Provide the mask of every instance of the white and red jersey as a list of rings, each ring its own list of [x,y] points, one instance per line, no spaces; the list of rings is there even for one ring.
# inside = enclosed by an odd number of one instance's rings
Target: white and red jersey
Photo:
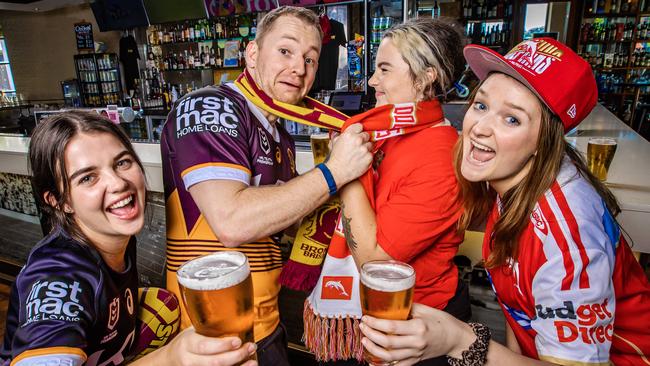
[[[620,228],[607,209],[603,200],[566,157],[560,172],[554,184],[537,203],[530,217],[530,222],[520,238],[517,260],[512,260],[506,265],[490,269],[489,275],[509,325],[513,330],[524,355],[566,365],[577,364],[602,365],[611,362],[617,365],[650,365],[650,284],[623,237]],[[496,206],[488,221],[482,256],[487,259],[490,253],[489,235],[499,214]]]

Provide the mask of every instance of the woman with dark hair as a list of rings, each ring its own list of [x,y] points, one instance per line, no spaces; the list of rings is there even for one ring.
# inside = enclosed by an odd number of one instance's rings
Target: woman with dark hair
[[[347,121],[346,125],[361,122],[375,144],[373,168],[365,176],[346,185],[340,191],[342,213],[341,226],[350,255],[344,258],[335,249],[337,236],[333,239],[321,276],[305,308],[305,329],[308,347],[323,361],[361,358],[362,348],[356,320],[361,316],[357,286],[345,286],[358,280],[340,282],[345,293],[352,294],[348,299],[333,298],[326,289],[330,276],[358,276],[357,268],[371,260],[395,260],[407,263],[415,269],[414,300],[445,311],[462,320],[469,320],[471,313],[467,287],[458,277],[458,270],[452,261],[464,236],[457,229],[461,208],[457,195],[458,187],[453,168],[453,148],[459,134],[444,117],[441,101],[465,68],[462,53],[463,37],[457,24],[444,19],[420,18],[396,25],[386,32],[378,48],[375,71],[368,84],[375,89],[376,107]],[[427,360],[426,365],[447,364],[446,359]]]
[[[37,125],[31,140],[29,154],[34,191],[42,211],[49,219],[52,231],[34,247],[12,288],[4,341],[0,356],[3,365],[63,364],[68,365],[117,365],[125,363],[141,350],[137,346],[145,335],[136,329],[138,310],[138,277],[136,265],[136,234],[143,228],[146,190],[143,167],[127,136],[117,125],[94,113],[75,111],[54,116]],[[243,344],[238,338],[215,339],[199,335],[191,328],[181,333],[164,346],[132,362],[133,365],[186,365],[237,364],[254,352],[255,344]],[[161,329],[169,334],[179,327],[177,322]],[[245,365],[256,365],[253,360]]]
[[[541,38],[522,42],[504,57],[484,47],[472,45],[466,47],[464,53],[470,67],[482,81],[472,99],[463,123],[463,135],[457,146],[455,167],[460,184],[464,210],[460,228],[487,220],[483,250],[483,258],[492,284],[507,321],[505,347],[489,340],[489,332],[484,325],[461,323],[443,313],[419,304],[413,305],[412,320],[401,322],[387,321],[368,317],[363,320],[364,344],[369,350],[407,366],[422,358],[447,354],[455,365],[518,365],[541,364],[584,365],[646,365],[650,356],[650,285],[641,267],[634,257],[614,217],[620,210],[613,195],[587,168],[580,155],[564,138],[564,133],[575,127],[591,112],[597,101],[597,88],[590,66],[567,46],[553,39]]]

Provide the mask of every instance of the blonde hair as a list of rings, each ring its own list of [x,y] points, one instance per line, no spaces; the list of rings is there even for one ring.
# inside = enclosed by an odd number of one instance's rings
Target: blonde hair
[[[409,66],[411,77],[415,85],[420,88],[425,100],[430,100],[440,96],[444,97],[447,91],[460,76],[464,69],[465,62],[462,51],[464,43],[464,38],[458,24],[446,18],[417,18],[394,26],[385,33],[384,38],[390,38],[404,60]],[[431,80],[427,72],[427,68],[433,68],[435,75],[435,79]]]
[[[262,17],[258,25],[255,40],[259,47],[261,47],[264,38],[272,29],[276,21],[283,16],[292,16],[298,18],[309,26],[315,27],[319,35],[319,39],[322,40],[323,36],[323,32],[321,28],[318,16],[312,11],[306,8],[290,6],[281,6],[271,11]]]

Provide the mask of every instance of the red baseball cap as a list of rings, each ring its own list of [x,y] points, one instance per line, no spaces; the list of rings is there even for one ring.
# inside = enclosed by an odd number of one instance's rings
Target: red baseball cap
[[[486,79],[491,72],[499,72],[511,76],[525,85],[539,97],[561,120],[566,133],[579,124],[591,111],[596,106],[598,93],[596,82],[593,73],[589,64],[563,43],[551,38],[537,38],[531,40],[523,41],[503,56],[488,48],[482,46],[470,44],[464,48],[464,55],[470,67],[480,80]]]

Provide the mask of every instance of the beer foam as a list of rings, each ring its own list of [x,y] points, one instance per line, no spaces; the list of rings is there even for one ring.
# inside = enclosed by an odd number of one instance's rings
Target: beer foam
[[[617,145],[617,143],[615,139],[609,138],[590,138],[588,142],[592,144],[603,145]]]
[[[360,277],[363,284],[377,291],[392,292],[402,291],[413,287],[415,282],[415,273],[412,267],[397,263],[392,263],[388,262],[367,263],[363,265]]]
[[[310,135],[310,138],[313,139],[322,139],[324,140],[329,139],[329,134],[327,133],[321,133],[317,134],[314,134]]]
[[[234,286],[240,283],[246,279],[250,272],[245,255],[239,252],[218,252],[211,254],[199,257],[187,262],[181,266],[177,272],[177,277],[179,282],[183,287],[201,291],[212,290],[217,290]]]

